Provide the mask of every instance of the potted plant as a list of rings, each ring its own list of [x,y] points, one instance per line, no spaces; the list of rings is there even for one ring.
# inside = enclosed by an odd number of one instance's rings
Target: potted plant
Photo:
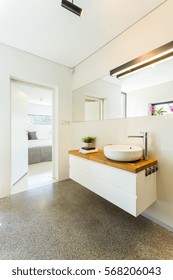
[[[85,148],[88,149],[93,149],[94,148],[94,144],[96,137],[89,136],[85,136],[87,137],[82,138],[82,142],[86,143],[85,144]]]

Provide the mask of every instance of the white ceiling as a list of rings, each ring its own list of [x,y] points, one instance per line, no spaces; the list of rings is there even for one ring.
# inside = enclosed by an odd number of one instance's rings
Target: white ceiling
[[[27,96],[28,103],[33,104],[45,105],[52,106],[52,98],[53,90],[49,88],[35,85],[27,83],[25,83],[13,80],[12,83],[13,87],[14,87],[18,90],[26,94]]]
[[[61,7],[61,0],[0,0],[0,42],[5,44],[64,65],[71,67],[75,66],[102,47],[110,41],[165,1],[166,0],[78,0],[74,0],[74,3],[84,9],[83,17],[81,18]]]

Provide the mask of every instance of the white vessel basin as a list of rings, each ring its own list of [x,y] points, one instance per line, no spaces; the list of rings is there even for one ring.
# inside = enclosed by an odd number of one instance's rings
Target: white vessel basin
[[[119,161],[124,161],[129,162],[138,160],[142,157],[143,151],[143,150],[141,147],[129,145],[109,145],[104,147],[104,155],[108,158],[112,160]]]

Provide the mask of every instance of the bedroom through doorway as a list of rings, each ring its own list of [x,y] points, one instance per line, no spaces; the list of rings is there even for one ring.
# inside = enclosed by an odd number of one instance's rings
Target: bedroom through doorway
[[[46,87],[15,80],[11,80],[11,184],[12,182],[11,194],[12,194],[49,184],[55,181],[53,172],[54,168],[53,155],[53,134],[54,128],[53,119],[53,89]]]

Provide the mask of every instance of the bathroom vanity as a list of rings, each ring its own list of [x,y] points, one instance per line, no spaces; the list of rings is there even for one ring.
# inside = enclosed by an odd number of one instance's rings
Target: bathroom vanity
[[[97,153],[83,154],[76,150],[69,151],[70,178],[121,208],[136,217],[152,204],[157,199],[156,194],[156,172],[157,160],[152,159],[144,160],[140,160],[133,162],[124,162],[112,161],[104,156],[103,150],[99,150]]]

